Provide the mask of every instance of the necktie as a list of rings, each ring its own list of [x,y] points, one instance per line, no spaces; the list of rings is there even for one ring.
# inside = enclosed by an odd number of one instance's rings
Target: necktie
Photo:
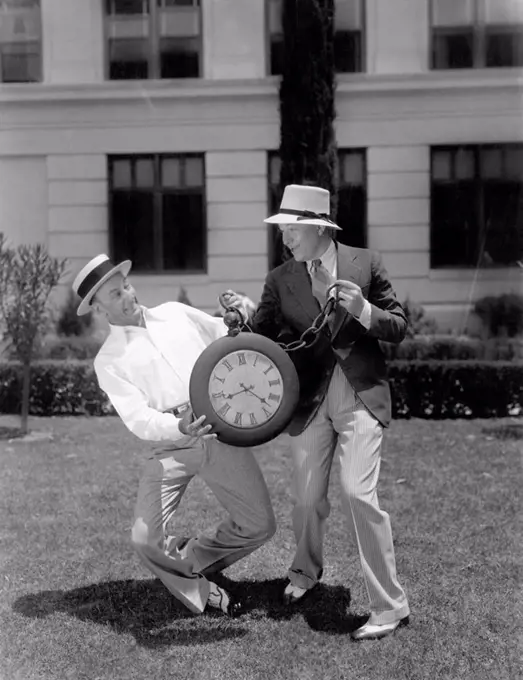
[[[312,269],[311,274],[312,290],[313,294],[318,301],[322,309],[327,300],[327,292],[328,288],[333,282],[333,280],[329,273],[322,263],[320,259],[316,259],[312,261]]]

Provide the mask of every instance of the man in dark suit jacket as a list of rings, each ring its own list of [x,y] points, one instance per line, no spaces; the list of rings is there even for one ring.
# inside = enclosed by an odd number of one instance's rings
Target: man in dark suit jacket
[[[371,611],[369,621],[351,634],[357,640],[383,637],[408,621],[409,608],[406,596],[397,579],[392,535],[389,517],[378,505],[377,490],[383,430],[391,420],[391,401],[385,362],[378,340],[400,343],[406,334],[407,318],[395,295],[379,255],[373,251],[336,244],[329,234],[340,228],[330,220],[330,194],[319,187],[291,185],[286,188],[279,213],[264,221],[279,225],[285,243],[294,257],[268,273],[259,306],[251,324],[254,331],[279,342],[288,343],[298,339],[318,315],[327,298],[329,285],[336,281],[340,284],[332,292],[336,299],[329,321],[313,346],[288,353],[296,365],[300,383],[300,402],[289,428],[294,467],[293,476],[293,524],[297,548],[283,596],[287,604],[297,603],[319,582],[323,569],[323,540],[325,521],[329,515],[328,482],[334,453],[340,458],[343,503],[352,537],[358,547]]]

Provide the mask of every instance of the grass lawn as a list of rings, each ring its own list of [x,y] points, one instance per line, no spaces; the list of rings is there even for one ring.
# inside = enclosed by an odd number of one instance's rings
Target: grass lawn
[[[380,504],[391,514],[400,580],[408,592],[412,612],[410,625],[385,640],[353,644],[348,634],[368,605],[357,552],[348,537],[340,507],[337,464],[333,469],[330,498],[332,506],[325,546],[325,571],[323,583],[300,608],[288,612],[278,600],[294,547],[290,521],[289,485],[290,469],[286,440],[260,449],[257,456],[270,487],[279,527],[270,543],[224,572],[224,583],[247,598],[247,614],[233,621],[213,613],[196,617],[179,608],[166,589],[139,562],[128,541],[141,462],[149,449],[127,432],[118,419],[33,419],[31,428],[51,433],[49,439],[0,441],[1,478],[0,485],[0,680],[266,680],[423,680],[515,680],[521,677],[521,637],[518,644],[518,585],[522,546],[519,501],[522,479],[521,458],[522,440],[502,436],[501,426],[511,421],[396,421],[386,434],[380,486]],[[220,517],[220,508],[199,479],[195,479],[186,495],[177,522],[180,532],[212,527]]]

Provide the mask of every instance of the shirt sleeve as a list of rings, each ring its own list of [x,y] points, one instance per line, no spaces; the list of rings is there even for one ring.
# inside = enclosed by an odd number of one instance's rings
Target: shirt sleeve
[[[226,335],[228,331],[222,317],[214,317],[196,308],[185,305],[183,306],[187,309],[184,310],[188,317],[199,329],[203,339],[205,340],[207,345],[211,344],[214,341]]]
[[[94,366],[100,388],[106,393],[112,404],[126,426],[132,433],[141,439],[149,441],[168,441],[180,444],[182,440],[190,438],[180,432],[179,425],[181,419],[177,418],[171,413],[163,413],[150,407],[144,393],[123,376],[119,374],[112,363],[96,360]]]
[[[358,319],[359,323],[364,326],[367,330],[370,329],[371,323],[371,319],[372,307],[369,301],[365,299],[363,309]]]

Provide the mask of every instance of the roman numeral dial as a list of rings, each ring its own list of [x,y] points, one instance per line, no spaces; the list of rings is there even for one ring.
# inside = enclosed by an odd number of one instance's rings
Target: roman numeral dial
[[[275,363],[263,353],[252,350],[233,351],[222,358],[216,363],[209,380],[208,393],[213,410],[219,418],[234,427],[243,429],[256,428],[271,420],[280,409],[284,395],[284,386],[281,374]]]

